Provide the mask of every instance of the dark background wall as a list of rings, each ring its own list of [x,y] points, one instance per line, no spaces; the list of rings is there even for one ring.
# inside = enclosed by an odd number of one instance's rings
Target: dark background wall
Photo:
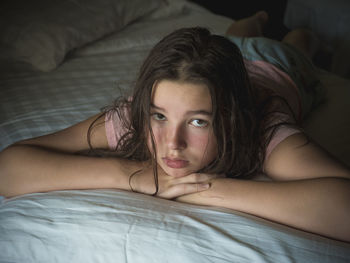
[[[283,19],[286,6],[287,0],[223,0],[193,0],[191,1],[203,6],[217,14],[224,15],[232,18],[236,20],[249,16],[260,10],[264,10],[268,12],[270,18],[269,22],[266,27],[265,34],[268,37],[276,39],[280,41],[288,30],[283,24]]]

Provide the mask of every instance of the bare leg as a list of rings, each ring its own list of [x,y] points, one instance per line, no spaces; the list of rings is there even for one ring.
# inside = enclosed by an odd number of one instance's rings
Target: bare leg
[[[320,49],[320,41],[319,39],[314,32],[308,29],[304,28],[299,28],[293,30],[286,34],[286,36],[281,41],[289,44],[292,45],[298,49],[308,57],[312,60],[317,51]]]
[[[268,16],[267,12],[263,11],[258,11],[258,12],[251,16],[247,18],[241,19],[236,21],[230,25],[226,32],[226,35],[231,35],[243,37],[250,37],[263,36],[263,29],[268,20]]]

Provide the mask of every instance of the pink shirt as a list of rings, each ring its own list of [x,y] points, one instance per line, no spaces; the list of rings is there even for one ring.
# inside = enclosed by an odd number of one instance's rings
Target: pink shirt
[[[251,61],[245,60],[245,65],[251,82],[254,87],[258,89],[260,88],[271,89],[278,95],[286,99],[289,105],[293,111],[298,120],[302,117],[302,113],[300,93],[296,85],[289,75],[272,64],[264,61]],[[267,159],[274,148],[281,142],[288,137],[296,133],[301,133],[300,129],[290,127],[281,125],[277,130],[267,147],[265,160]],[[287,122],[294,123],[295,121],[292,116],[285,114],[275,114],[276,124],[280,122]]]
[[[245,63],[252,85],[256,88],[264,88],[271,89],[279,95],[286,99],[297,117],[301,116],[301,104],[299,91],[292,79],[285,73],[270,63],[262,61],[247,61],[246,59]],[[110,149],[115,149],[118,141],[125,132],[125,126],[121,125],[121,120],[116,111],[110,111],[106,113],[105,122],[106,135]],[[276,132],[269,144],[266,150],[266,159],[277,145],[285,139],[293,134],[301,132],[302,130],[281,125]],[[276,123],[283,121],[294,123],[294,119],[290,116],[285,114],[276,114]],[[128,108],[124,107],[125,114]]]

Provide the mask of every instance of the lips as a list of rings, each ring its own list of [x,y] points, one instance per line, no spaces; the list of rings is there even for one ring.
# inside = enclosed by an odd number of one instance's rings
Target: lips
[[[162,158],[162,159],[167,166],[171,168],[178,169],[186,167],[189,163],[189,161],[180,159],[173,158],[169,158],[166,157]]]

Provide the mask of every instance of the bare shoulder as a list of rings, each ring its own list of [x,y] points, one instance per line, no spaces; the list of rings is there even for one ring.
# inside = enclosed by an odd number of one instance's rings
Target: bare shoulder
[[[17,142],[15,145],[22,144],[39,146],[65,152],[75,152],[84,150],[89,149],[88,136],[88,131],[91,126],[91,143],[93,147],[107,149],[108,145],[104,123],[105,123],[104,113],[99,113],[63,130],[46,135]]]
[[[302,133],[298,133],[288,137],[279,144],[276,147],[265,162],[265,170],[268,176],[276,180],[294,180],[310,178],[329,177],[343,177],[350,178],[350,170],[348,166],[342,163],[334,157],[322,147],[310,139],[309,139]]]

